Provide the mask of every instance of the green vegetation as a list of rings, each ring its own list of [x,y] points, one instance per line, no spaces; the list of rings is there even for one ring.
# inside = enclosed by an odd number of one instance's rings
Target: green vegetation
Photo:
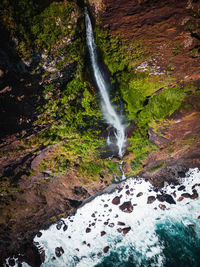
[[[165,164],[164,160],[163,162],[162,162],[155,166],[150,169],[149,172],[152,173],[163,167]]]
[[[41,12],[41,8],[33,0],[3,0],[0,5],[0,6],[3,11],[0,15],[0,19],[2,24],[7,30],[11,36],[17,37],[18,42],[17,47],[20,56],[24,58],[30,57],[33,53],[45,50],[49,53],[53,51],[54,53],[58,52],[58,48],[65,46],[65,43],[70,43],[72,38],[77,39],[75,38],[76,30],[80,13],[75,2],[64,0],[61,2],[54,2]]]
[[[112,75],[116,74],[115,73],[124,71],[133,67],[139,62],[141,62],[143,56],[148,54],[147,53],[147,48],[145,48],[142,41],[138,41],[133,43],[123,42],[116,36],[112,36],[106,31],[98,27],[95,28],[96,43],[99,48],[99,52],[101,56]]]
[[[103,129],[101,115],[96,97],[91,93],[90,84],[84,81],[83,74],[86,70],[85,61],[86,54],[85,41],[85,32],[83,16],[75,2],[65,0],[52,3],[42,11],[32,0],[13,0],[3,0],[1,6],[5,12],[1,16],[1,21],[12,36],[17,36],[18,40],[17,50],[21,57],[28,58],[35,53],[44,52],[52,57],[58,70],[63,70],[69,63],[73,63],[76,67],[66,83],[60,87],[53,83],[45,84],[43,92],[43,101],[38,110],[39,116],[34,125],[41,131],[27,141],[28,146],[34,147],[54,145],[58,146],[40,165],[41,170],[51,169],[52,173],[63,174],[75,164],[80,172],[95,179],[100,171],[106,168],[111,172],[117,172],[117,163],[99,159],[99,149],[104,143],[101,133]],[[135,71],[137,66],[148,59],[150,51],[145,45],[145,40],[129,41],[121,41],[117,36],[113,36],[100,27],[95,27],[95,34],[99,54],[110,72],[111,86],[111,93],[116,96],[113,100],[117,106],[117,100],[122,97],[124,104],[127,119],[136,124],[136,129],[129,139],[130,149],[135,155],[131,165],[134,172],[141,168],[141,164],[150,151],[157,148],[148,139],[148,130],[155,122],[161,124],[165,122],[165,118],[170,115],[180,106],[185,95],[179,86],[170,87],[165,77],[153,77],[147,73],[139,73]],[[169,65],[169,73],[173,70],[172,58],[180,52],[177,44],[172,50],[173,55]],[[46,72],[41,75],[42,81],[51,74]],[[61,59],[55,60],[59,55]]]
[[[179,44],[175,44],[177,45],[172,49],[172,53],[174,57],[175,56],[179,54],[180,54],[180,45]]]
[[[187,26],[189,31],[193,31],[195,27],[194,26],[192,23],[189,23]]]
[[[45,103],[39,119],[35,124],[43,128],[36,140],[35,136],[34,138],[36,143],[43,143],[45,146],[59,144],[59,148],[42,163],[41,168],[44,169],[51,168],[53,172],[62,174],[65,171],[73,164],[77,164],[82,172],[88,171],[88,174],[95,172],[95,168],[94,164],[91,171],[88,163],[98,158],[99,154],[98,150],[99,146],[103,144],[103,140],[100,136],[101,128],[101,113],[98,106],[98,103],[95,98],[88,89],[88,85],[86,82],[82,82],[76,75],[62,90],[54,88],[53,84],[45,87],[44,93]]]
[[[134,121],[137,127],[133,134],[129,139],[131,146],[129,150],[134,152],[135,157],[131,164],[132,170],[136,172],[141,169],[142,163],[149,151],[156,149],[155,145],[150,142],[148,138],[148,129],[155,121],[160,123],[160,125],[165,122],[165,118],[173,113],[177,109],[179,108],[185,95],[182,88],[180,86],[170,87],[167,77],[155,77],[147,73],[139,73],[134,70],[143,60],[148,58],[148,49],[143,45],[144,41],[137,41],[137,43],[123,43],[116,37],[110,35],[101,29],[97,28],[95,32],[98,45],[103,59],[111,73],[111,81],[116,93],[122,97],[124,101],[126,116],[130,121]],[[179,52],[179,46],[177,45],[172,52],[175,57]],[[172,71],[172,65],[169,70]]]

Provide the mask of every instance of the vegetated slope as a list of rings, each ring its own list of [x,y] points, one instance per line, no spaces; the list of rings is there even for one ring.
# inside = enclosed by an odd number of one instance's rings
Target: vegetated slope
[[[14,1],[4,0],[1,5],[4,10],[2,20],[4,41],[1,45],[0,57],[1,93],[1,158],[0,162],[1,182],[0,216],[1,229],[0,236],[2,257],[24,245],[24,251],[39,228],[52,222],[61,216],[71,214],[84,198],[106,186],[117,172],[118,162],[100,159],[99,148],[105,141],[106,127],[101,118],[101,112],[98,107],[98,98],[89,73],[85,38],[84,15],[81,8],[73,1],[46,2],[41,6],[32,1]],[[155,184],[159,185],[167,179],[174,181],[177,175],[183,175],[187,168],[199,166],[199,112],[200,108],[199,79],[199,2],[175,1],[99,1],[91,0],[91,14],[94,19],[96,13],[95,34],[99,53],[106,66],[111,79],[111,93],[116,106],[124,108],[128,126],[127,131],[129,146],[124,158],[126,174],[130,175],[141,172]]]
[[[96,37],[105,62],[111,72],[113,87],[123,98],[127,116],[132,123],[128,129],[130,152],[126,157],[126,171],[132,173],[139,173],[149,178],[155,183],[160,184],[167,177],[171,177],[168,173],[168,165],[181,168],[199,166],[199,114],[200,108],[199,104],[200,68],[200,35],[199,31],[200,17],[200,6],[198,1],[125,1],[94,1],[90,0],[91,10],[95,10],[97,19]],[[177,174],[176,170],[173,176]]]
[[[23,245],[25,249],[40,227],[47,225],[61,216],[73,212],[83,199],[106,185],[112,178],[111,173],[116,173],[117,163],[106,160],[100,159],[98,149],[103,143],[104,138],[101,133],[105,126],[102,120],[94,87],[85,77],[89,76],[87,70],[84,19],[84,14],[76,2],[71,1],[47,2],[39,6],[33,1],[15,1],[3,0],[1,4],[1,30],[3,38],[0,51],[0,73],[1,77],[0,86],[1,115],[0,120],[1,133],[0,160],[0,225],[0,244],[1,257],[5,257],[12,251],[18,251],[19,247]],[[101,172],[101,179],[98,178]]]

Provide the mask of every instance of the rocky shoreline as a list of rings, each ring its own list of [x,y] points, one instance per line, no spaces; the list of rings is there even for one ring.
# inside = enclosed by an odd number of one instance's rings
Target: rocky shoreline
[[[45,238],[46,230],[40,230],[34,240],[35,244],[39,247],[40,253],[40,260],[47,264],[48,254],[47,255],[48,247],[42,248],[42,240],[46,240],[44,244],[52,240],[55,241],[57,232],[59,247],[55,247],[55,257],[52,258],[55,264],[60,264],[55,262],[61,260],[68,252],[66,249],[66,240],[76,238],[77,233],[73,231],[73,224],[76,229],[76,217],[80,216],[78,220],[81,228],[82,226],[82,221],[81,220],[90,222],[83,227],[86,227],[82,239],[86,238],[88,240],[81,243],[84,248],[86,244],[89,249],[94,249],[89,237],[94,232],[99,232],[100,238],[105,238],[109,233],[111,229],[115,229],[118,233],[118,235],[126,236],[130,231],[134,229],[133,225],[126,224],[121,218],[123,214],[126,217],[136,213],[138,214],[137,207],[144,203],[144,209],[151,209],[153,204],[153,208],[159,215],[159,210],[163,215],[176,205],[183,207],[187,206],[186,204],[198,199],[199,186],[198,179],[190,178],[187,172],[185,179],[181,178],[177,179],[178,184],[171,183],[166,185],[162,188],[157,188],[149,185],[148,180],[137,178],[131,178],[118,184],[113,184],[102,191],[85,200],[75,213],[75,215],[70,216],[67,218],[63,218],[55,224],[50,227],[51,228],[50,232],[55,235],[53,239],[47,240]],[[111,248],[110,245],[103,247],[101,252],[97,253],[97,259],[104,255],[102,254],[107,254]],[[93,201],[98,202],[98,199],[101,199],[102,207],[102,213],[98,210],[95,211],[95,207],[92,203]],[[83,248],[79,246],[75,243],[77,247],[76,250],[77,256],[80,257],[80,252]],[[15,261],[23,262],[23,259],[16,256]],[[84,214],[83,210],[87,210],[87,217],[85,214],[83,219],[81,215]],[[200,173],[196,170],[190,170],[191,173]],[[59,232],[64,239],[64,243],[59,237]],[[71,259],[68,257],[67,265]],[[195,218],[200,220],[200,215]],[[102,224],[104,226],[97,226],[98,224]],[[89,207],[93,207],[93,212]]]
[[[23,223],[19,225],[19,232],[10,232],[10,238],[13,238],[11,248],[7,247],[6,254],[4,254],[5,250],[5,246],[3,249],[1,255],[4,257],[1,257],[2,263],[4,262],[5,258],[12,257],[21,254],[20,261],[25,261],[31,266],[39,266],[42,262],[42,257],[39,253],[36,248],[33,244],[33,238],[36,236],[40,237],[39,229],[48,229],[50,225],[56,221],[58,221],[59,226],[59,217],[64,215],[67,216],[73,216],[76,212],[76,211],[92,201],[96,198],[103,195],[112,194],[113,192],[120,191],[123,186],[130,179],[134,179],[130,177],[127,180],[106,186],[103,190],[98,188],[97,193],[91,194],[88,198],[87,196],[89,195],[86,189],[82,187],[75,186],[74,189],[75,192],[79,200],[75,200],[73,199],[69,200],[70,208],[60,210],[60,215],[55,217],[52,221],[49,221],[49,214],[38,223],[36,225],[35,220],[31,219],[31,225],[28,226],[28,230],[22,228]],[[162,192],[162,187],[167,181],[177,187],[179,183],[179,177],[185,177],[185,174],[188,170],[188,168],[184,168],[180,166],[174,166],[170,168],[171,174],[169,171],[164,174],[162,170],[162,181],[155,180],[155,184],[152,184],[156,192],[158,192],[156,197],[152,196],[148,197],[147,204],[150,204],[157,200],[161,203],[159,207],[164,210],[167,206],[163,203],[175,204],[174,197],[176,193],[173,194],[173,196],[163,193]],[[181,201],[186,198],[190,199],[194,199],[198,198],[198,194],[194,187],[191,194],[183,192],[177,201]],[[133,208],[130,202],[126,202],[121,204],[120,209],[127,212],[132,212]],[[113,205],[120,205],[120,198],[116,197],[112,201]],[[184,190],[184,186],[179,186],[178,192]],[[127,195],[131,194],[130,190],[127,187],[126,193]],[[143,192],[138,192],[137,197],[142,196]],[[143,177],[144,181],[148,181],[152,182],[151,179],[144,178]],[[51,212],[57,204],[53,203],[54,204],[51,208]],[[63,202],[63,196],[60,197],[59,202]],[[48,202],[44,207],[47,213],[47,209]],[[20,235],[25,235],[21,241],[20,239]],[[136,181],[141,178],[134,177]],[[128,230],[123,230],[124,232],[128,232]],[[33,203],[32,208],[34,209]],[[176,173],[173,172],[176,170]],[[156,186],[159,184],[159,187]]]
[[[108,153],[104,151],[107,163],[89,156],[93,169],[86,173],[89,168],[87,164],[81,167],[91,143],[82,152],[81,147],[89,141],[75,135],[73,143],[80,145],[80,156],[73,155],[73,147],[68,146],[73,138],[68,140],[68,132],[61,130],[61,137],[55,130],[50,128],[53,133],[51,137],[53,141],[49,141],[50,137],[40,137],[48,128],[55,124],[56,131],[62,123],[66,127],[76,122],[73,118],[71,124],[62,119],[63,113],[69,114],[70,108],[66,112],[60,100],[65,96],[66,86],[72,81],[78,82],[69,91],[80,87],[84,92],[83,98],[79,98],[79,91],[76,99],[71,93],[68,97],[72,108],[80,106],[84,99],[93,99],[81,107],[88,117],[91,111],[88,107],[93,107],[92,111],[96,117],[97,107],[96,90],[87,66],[88,62],[85,46],[84,20],[82,7],[84,1],[63,1],[75,9],[69,17],[69,25],[65,25],[60,18],[63,13],[58,13],[54,23],[55,29],[67,29],[56,44],[54,42],[50,50],[43,47],[24,59],[18,53],[27,52],[17,35],[12,37],[7,28],[0,30],[4,40],[0,45],[0,129],[0,243],[0,266],[9,255],[18,255],[19,251],[24,255],[21,259],[33,266],[40,266],[42,260],[32,242],[39,229],[47,228],[61,218],[73,215],[76,210],[93,200],[98,196],[118,190],[119,184],[112,184],[113,175],[121,176],[118,168],[118,159],[108,160]],[[124,56],[129,58],[125,70],[133,67],[131,74],[139,81],[143,74],[148,76],[148,85],[163,79],[171,80],[164,85],[160,85],[144,99],[140,95],[141,109],[137,111],[137,116],[147,106],[152,97],[158,96],[169,89],[179,86],[185,95],[182,103],[174,112],[167,115],[163,120],[155,119],[141,134],[157,148],[145,151],[145,158],[139,158],[140,162],[134,162],[136,152],[131,151],[130,143],[124,156],[124,170],[127,176],[143,177],[159,190],[166,182],[178,184],[177,177],[184,177],[189,168],[200,168],[200,64],[199,1],[127,1],[126,6],[123,0],[89,0],[84,2],[89,6],[95,26],[117,38],[117,42],[108,35],[99,35],[103,43],[101,54],[105,54],[112,68],[106,71],[111,74],[120,63],[109,61],[109,53],[113,53],[111,42],[115,43],[114,51],[118,51],[124,41],[134,46],[134,50]],[[148,203],[161,202],[158,208],[165,210],[165,200],[173,201],[167,195],[161,195],[147,199]],[[197,195],[195,189],[189,193],[183,191],[179,197],[180,202],[186,199],[196,199]],[[99,117],[95,119],[101,132],[100,138],[107,136],[108,129]],[[82,133],[86,124],[90,122],[92,127],[96,127],[90,116],[77,125],[77,131]],[[133,137],[138,127],[132,119],[126,133],[128,138]],[[122,86],[125,90],[128,84],[117,80],[120,70],[113,74],[114,83],[118,89]],[[53,1],[37,1],[42,9],[37,15],[44,11]],[[47,115],[44,119],[39,109],[48,103]],[[122,209],[132,210],[132,206],[127,204]],[[120,227],[122,234],[131,230]],[[6,8],[5,16],[9,10],[12,16],[13,9]],[[143,149],[144,143],[139,143],[138,150]],[[157,105],[162,107],[164,103],[158,101]],[[136,57],[129,62],[132,53]],[[77,79],[84,76],[82,83]],[[33,48],[28,47],[27,51],[34,51]],[[57,250],[57,254],[62,254],[62,250]],[[12,25],[17,28],[18,33],[18,23]],[[43,13],[45,19],[50,16]],[[105,253],[110,249],[105,247]],[[114,202],[119,203],[118,197]],[[8,21],[6,16],[3,21]],[[110,43],[105,43],[108,38]],[[62,53],[57,50],[63,49]],[[37,124],[38,119],[42,120]],[[9,264],[13,264],[12,259]]]

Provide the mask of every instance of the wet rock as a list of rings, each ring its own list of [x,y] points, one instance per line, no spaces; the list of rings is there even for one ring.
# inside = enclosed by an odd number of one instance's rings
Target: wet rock
[[[77,247],[76,250],[77,251],[79,252],[79,249]]]
[[[176,197],[176,195],[175,190],[172,194],[174,197],[175,199]]]
[[[114,228],[114,223],[110,223],[108,226],[112,228],[113,226]]]
[[[120,233],[123,231],[121,230],[123,229],[119,228],[116,230]]]
[[[90,243],[88,243],[87,246],[90,247],[91,247]]]
[[[165,210],[166,208],[167,207],[163,204],[159,204],[159,206],[158,206],[161,210]]]
[[[105,231],[101,231],[101,236],[103,236],[107,233]]]
[[[57,257],[60,257],[64,252],[63,248],[61,247],[56,247],[55,249],[55,253]]]
[[[126,227],[122,229],[123,234],[126,235],[131,229],[131,227]]]
[[[198,219],[200,219],[200,215],[199,214]]]
[[[120,204],[120,197],[116,196],[112,201],[112,204],[116,205]]]
[[[183,185],[179,187],[178,190],[179,191],[181,191],[185,189],[185,186]]]
[[[94,212],[91,216],[91,217],[95,217],[95,213]]]
[[[127,189],[129,189],[129,186],[127,185],[124,187]]]
[[[8,262],[10,266],[15,266],[15,260],[13,259],[9,259]]]
[[[125,193],[128,195],[130,195],[130,191],[128,189]]]
[[[194,189],[192,190],[193,194],[191,195],[191,199],[195,199],[198,198],[198,194],[196,189]]]
[[[144,193],[140,192],[135,196],[138,197],[139,197],[143,195],[143,194]]]
[[[41,231],[40,233],[39,231],[37,234],[37,237],[41,237],[42,235]]]
[[[180,195],[185,198],[190,198],[192,196],[188,193],[184,193]]]
[[[149,196],[147,200],[147,204],[151,204],[156,200],[155,196]]]
[[[83,241],[83,244],[86,244],[86,241]]]
[[[86,227],[86,233],[92,232],[90,231],[92,230],[88,227],[87,229]]]
[[[157,195],[157,197],[158,201],[163,202],[165,201],[166,202],[170,204],[176,204],[176,203],[172,196],[168,194],[164,194],[160,195]]]
[[[105,204],[104,206],[105,208],[108,207],[108,204]]]
[[[126,224],[123,222],[118,221],[118,223],[117,224],[121,226],[124,226]]]
[[[69,227],[65,224],[63,228],[63,231],[66,231],[68,228]]]
[[[59,221],[56,226],[57,230],[60,230],[61,229],[64,222],[63,221]]]
[[[200,186],[200,184],[196,184],[192,186],[192,190],[193,189],[198,186]]]
[[[182,196],[180,197],[179,197],[177,201],[180,202],[185,198]]]
[[[109,209],[109,212],[112,212],[112,209]]]
[[[131,201],[126,201],[128,202],[125,202],[119,207],[121,211],[128,213],[131,213],[133,211],[133,207],[131,203]]]
[[[108,221],[107,221],[103,223],[105,224],[103,225],[108,225]]]
[[[106,253],[109,251],[109,246],[106,246],[106,248],[105,246],[103,250],[105,254]]]

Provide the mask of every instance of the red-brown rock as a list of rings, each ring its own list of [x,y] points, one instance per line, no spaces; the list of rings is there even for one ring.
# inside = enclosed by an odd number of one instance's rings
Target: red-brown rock
[[[127,228],[123,228],[122,231],[125,236],[131,229],[131,227],[125,227]]]
[[[105,231],[101,231],[101,236],[103,236],[107,233]]]
[[[124,226],[126,224],[123,222],[118,221],[118,223],[117,224],[121,226]]]
[[[116,196],[112,201],[112,204],[116,205],[120,204],[120,197]]]
[[[128,202],[125,202],[119,207],[121,211],[122,210],[123,212],[130,213],[133,211],[133,207],[131,203],[131,201],[126,201]]]
[[[106,248],[105,246],[103,250],[105,254],[106,253],[109,251],[109,246],[106,246]]]
[[[180,196],[177,201],[179,202],[183,200],[185,198],[182,196]]]
[[[147,200],[147,204],[151,204],[156,200],[155,196],[149,196]]]
[[[159,208],[162,210],[165,210],[166,208],[166,206],[162,204],[159,204]]]

